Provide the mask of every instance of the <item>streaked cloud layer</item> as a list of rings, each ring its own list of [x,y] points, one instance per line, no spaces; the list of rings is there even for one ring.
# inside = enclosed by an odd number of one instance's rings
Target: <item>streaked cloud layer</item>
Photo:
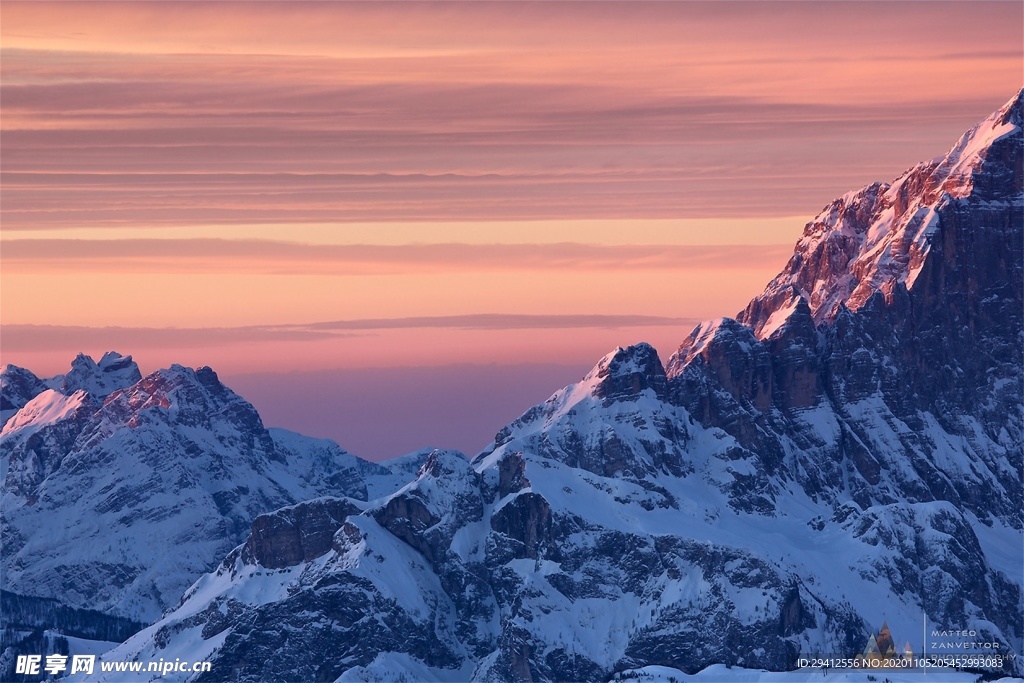
[[[935,146],[1002,102],[1019,86],[1022,12],[1020,3],[456,3],[450,4],[232,3],[7,3],[4,8],[2,73],[3,223],[6,230],[58,227],[311,222],[807,215],[844,190],[891,174],[935,152]]]
[[[7,351],[14,352],[61,350],[67,352],[81,348],[171,349],[185,347],[208,347],[240,344],[285,341],[321,341],[331,338],[342,338],[373,331],[408,329],[511,330],[621,329],[625,328],[670,326],[676,328],[696,325],[700,321],[695,319],[634,315],[549,315],[478,314],[453,316],[420,316],[403,318],[348,320],[285,325],[262,325],[221,328],[176,328],[56,326],[50,325],[9,325],[4,327],[3,340]]]
[[[72,358],[80,351],[95,356],[109,349],[132,353],[145,373],[175,363],[196,367],[208,365],[229,376],[257,372],[287,373],[299,371],[313,373],[333,368],[373,370],[393,379],[402,375],[392,370],[454,365],[488,366],[493,365],[542,366],[548,364],[569,364],[581,370],[576,378],[614,347],[645,341],[669,350],[693,329],[694,320],[651,316],[509,316],[497,315],[351,321],[341,321],[342,328],[319,329],[309,325],[254,326],[245,328],[186,328],[4,325],[3,331],[4,359],[29,368],[44,376],[66,372]],[[405,394],[427,403],[440,397],[430,395],[430,387],[394,382],[377,388],[378,397],[390,392]],[[558,386],[541,384],[532,400],[540,400]],[[304,405],[316,403],[316,394],[307,396]],[[519,410],[529,407],[525,399]]]
[[[263,240],[188,239],[135,239],[95,240],[23,239],[3,242],[4,267],[10,272],[74,271],[248,273],[361,275],[394,273],[571,269],[575,270],[692,269],[725,271],[779,265],[792,250],[784,245],[602,245],[567,243],[526,244],[319,245]]]

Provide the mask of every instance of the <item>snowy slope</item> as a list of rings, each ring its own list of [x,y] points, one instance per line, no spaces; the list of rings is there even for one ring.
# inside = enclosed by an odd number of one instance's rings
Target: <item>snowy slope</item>
[[[10,364],[0,367],[0,427],[4,426],[9,419],[29,401],[47,388],[47,385],[30,371]]]

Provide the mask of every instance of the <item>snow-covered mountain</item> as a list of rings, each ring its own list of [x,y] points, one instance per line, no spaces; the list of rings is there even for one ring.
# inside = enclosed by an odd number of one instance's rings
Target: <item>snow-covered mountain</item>
[[[104,398],[116,390],[128,387],[142,378],[139,368],[130,356],[123,356],[115,352],[107,352],[98,363],[85,354],[80,354],[73,360],[68,373],[49,378],[41,379],[28,370],[12,365],[4,365],[0,370],[0,428],[4,425],[14,414],[39,394],[48,389],[53,389],[64,395],[70,395],[77,391],[85,391],[96,399]]]
[[[1022,511],[1024,304],[1024,104],[1020,94],[970,132],[944,157],[916,166],[890,185],[873,185],[835,201],[808,225],[787,267],[737,318],[702,323],[664,366],[651,346],[616,349],[579,383],[565,388],[497,433],[494,443],[470,461],[454,453],[433,452],[406,487],[365,504],[343,496],[320,498],[258,517],[248,538],[187,591],[180,607],[109,654],[109,659],[209,659],[214,669],[195,680],[608,680],[620,672],[697,671],[714,664],[783,670],[808,654],[853,656],[883,621],[918,654],[925,647],[923,625],[971,632],[1003,653],[1022,653]],[[1005,669],[1021,673],[1020,660],[1005,659]]]
[[[401,485],[406,477],[347,453],[331,442],[264,427],[255,408],[222,384],[212,369],[173,366],[142,378],[132,358],[108,352],[98,364],[80,354],[66,375],[41,381],[26,370],[7,365],[0,376],[5,405],[17,406],[0,433],[0,475],[3,479],[1,523],[3,589],[24,596],[55,599],[70,608],[85,608],[145,623],[156,620],[166,608],[175,606],[186,588],[247,537],[254,519],[261,513],[328,493],[365,501],[369,490],[390,492]]]

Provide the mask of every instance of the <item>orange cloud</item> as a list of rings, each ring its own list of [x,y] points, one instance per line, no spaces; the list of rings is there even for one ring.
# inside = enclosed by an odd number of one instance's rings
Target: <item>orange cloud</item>
[[[453,3],[449,4],[237,3],[5,3],[2,33],[2,200],[0,216],[6,229],[111,225],[182,225],[230,223],[789,215],[810,213],[850,187],[888,177],[939,150],[1019,87],[1023,11],[1019,3],[941,3],[924,12],[911,3]]]
[[[177,328],[56,326],[52,325],[7,325],[3,327],[5,353],[22,353],[38,351],[60,351],[70,353],[82,348],[169,349],[224,346],[253,343],[319,341],[357,336],[385,330],[424,329],[479,330],[547,330],[592,329],[611,330],[644,327],[692,327],[701,321],[691,318],[632,315],[599,315],[474,314],[453,316],[421,316],[401,318],[328,321],[306,324],[264,325],[220,328]]]

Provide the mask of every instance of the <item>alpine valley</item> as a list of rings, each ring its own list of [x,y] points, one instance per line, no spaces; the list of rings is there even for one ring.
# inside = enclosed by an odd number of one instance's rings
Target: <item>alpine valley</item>
[[[580,381],[525,412],[472,459],[453,451],[422,452],[380,465],[358,459],[333,443],[264,427],[256,409],[221,383],[212,369],[174,366],[143,378],[131,358],[108,352],[98,363],[80,355],[65,376],[45,380],[12,365],[2,371],[2,533],[4,681],[27,642],[108,641],[105,661],[210,660],[211,671],[152,679],[211,681],[581,681],[695,679],[776,680],[811,656],[853,657],[885,621],[899,652],[935,649],[933,632],[970,632],[983,651],[1004,655],[1000,675],[1023,675],[1024,605],[1024,91],[962,137],[948,154],[833,201],[807,226],[784,270],[735,317],[701,323],[666,362],[645,343],[614,350]]]

